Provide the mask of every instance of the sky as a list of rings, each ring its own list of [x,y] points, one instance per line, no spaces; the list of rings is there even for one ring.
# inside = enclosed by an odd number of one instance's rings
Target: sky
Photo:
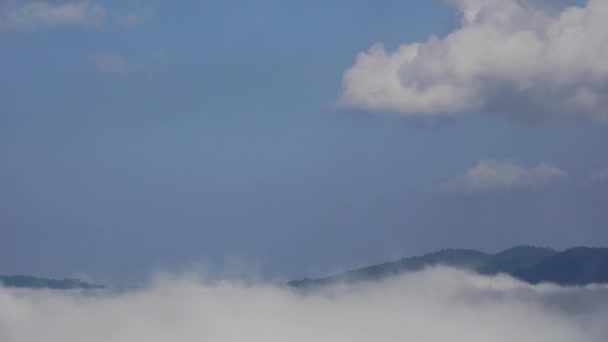
[[[608,39],[608,3],[604,0],[574,1],[511,0],[382,1],[181,1],[177,4],[146,1],[53,1],[3,0],[0,9],[0,274],[28,274],[51,277],[76,277],[108,284],[136,284],[158,272],[202,272],[282,280],[323,274],[448,248],[473,248],[492,253],[521,243],[563,249],[579,245],[606,246],[608,213]]]

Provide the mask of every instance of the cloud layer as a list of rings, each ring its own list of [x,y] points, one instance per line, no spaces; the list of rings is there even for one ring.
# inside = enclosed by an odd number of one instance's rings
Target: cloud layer
[[[99,27],[105,14],[105,9],[100,5],[95,5],[87,1],[57,3],[40,1],[24,1],[10,0],[4,3],[0,3],[0,31],[5,30],[26,30],[47,29],[66,26],[95,27]]]
[[[531,286],[503,276],[488,278],[459,271],[439,268],[409,275],[382,283],[354,286],[338,286],[315,293],[299,294],[286,289],[269,286],[245,286],[226,283],[206,286],[190,282],[172,281],[153,288],[118,294],[86,294],[43,291],[22,291],[0,288],[0,340],[7,342],[53,342],[76,341],[100,342],[155,341],[291,341],[379,342],[398,341],[490,341],[579,342],[606,341],[608,333],[605,323],[608,318],[608,288],[600,286],[581,288],[563,288],[549,285]]]
[[[560,169],[548,163],[539,163],[535,168],[527,168],[505,161],[491,160],[479,161],[479,163],[445,185],[445,190],[452,192],[479,193],[512,190],[518,190],[535,188],[546,186],[568,177],[567,173]]]
[[[526,120],[552,116],[576,116],[608,121],[608,40],[608,0],[589,0],[584,7],[564,6],[567,1],[513,0],[449,0],[461,16],[461,26],[442,39],[434,36],[424,43],[404,44],[389,54],[380,42],[357,56],[356,64],[344,74],[343,91],[339,103],[344,106],[369,111],[388,111],[411,115],[444,115],[475,112],[491,115],[515,117]]]

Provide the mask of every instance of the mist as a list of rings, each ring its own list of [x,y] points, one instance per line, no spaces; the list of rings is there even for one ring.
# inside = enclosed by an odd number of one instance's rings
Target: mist
[[[62,341],[116,342],[137,341],[530,341],[606,341],[608,337],[608,287],[597,285],[582,287],[562,287],[547,284],[529,285],[505,276],[487,277],[447,268],[435,268],[377,283],[345,284],[304,291],[268,284],[244,284],[232,282],[206,283],[189,279],[164,279],[149,287],[119,292],[113,291],[92,293],[43,290],[0,289],[0,340],[5,342]]]

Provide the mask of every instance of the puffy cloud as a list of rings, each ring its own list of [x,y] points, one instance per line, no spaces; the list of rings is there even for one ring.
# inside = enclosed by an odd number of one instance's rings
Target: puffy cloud
[[[608,20],[608,0],[590,0],[583,6],[566,6],[574,1],[506,0],[449,0],[461,16],[461,26],[443,38],[433,36],[423,43],[406,44],[389,53],[379,42],[357,56],[356,64],[343,75],[343,91],[338,104],[362,110],[398,112],[407,115],[452,115],[475,112],[490,115],[517,117],[524,120],[555,116],[576,116],[608,121],[608,31],[605,24]]]
[[[91,65],[97,70],[101,72],[110,73],[123,73],[128,71],[130,67],[128,62],[125,58],[118,54],[105,52],[101,52],[91,56],[90,61]]]
[[[476,166],[469,169],[463,174],[457,177],[445,185],[445,190],[452,192],[457,192],[478,193],[509,190],[518,190],[534,188],[548,185],[557,181],[568,177],[567,173],[560,169],[550,164],[544,163],[539,163],[535,168],[526,168],[504,161],[487,160],[479,162]]]
[[[0,3],[0,30],[26,30],[45,29],[66,26],[95,27],[99,27],[105,14],[105,9],[100,5],[94,5],[87,1],[73,2],[66,2],[59,4],[51,2],[35,1],[33,2],[25,1],[10,0],[4,3]]]
[[[191,282],[173,281],[151,288],[118,293],[91,294],[47,291],[20,291],[12,289],[0,289],[0,339],[4,342],[49,342],[82,341],[96,342],[157,341],[333,341],[337,342],[380,341],[467,341],[602,342],[608,340],[608,329],[605,324],[608,317],[608,288],[604,286],[568,288],[549,285],[532,286],[504,276],[490,278],[449,269],[437,268],[378,283],[337,286],[310,293],[298,293],[292,290],[268,285],[248,286],[226,283],[203,285]]]

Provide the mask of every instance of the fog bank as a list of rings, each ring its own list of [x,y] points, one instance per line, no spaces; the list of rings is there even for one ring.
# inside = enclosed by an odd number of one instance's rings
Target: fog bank
[[[83,341],[93,342],[162,341],[416,341],[604,341],[608,340],[608,287],[597,285],[580,288],[569,288],[550,285],[528,285],[506,276],[486,277],[446,268],[435,268],[381,282],[352,285],[341,285],[305,292],[268,284],[248,285],[233,283],[204,284],[182,279],[164,280],[149,288],[117,293],[108,292],[90,293],[37,290],[0,289],[0,342],[50,342]]]

